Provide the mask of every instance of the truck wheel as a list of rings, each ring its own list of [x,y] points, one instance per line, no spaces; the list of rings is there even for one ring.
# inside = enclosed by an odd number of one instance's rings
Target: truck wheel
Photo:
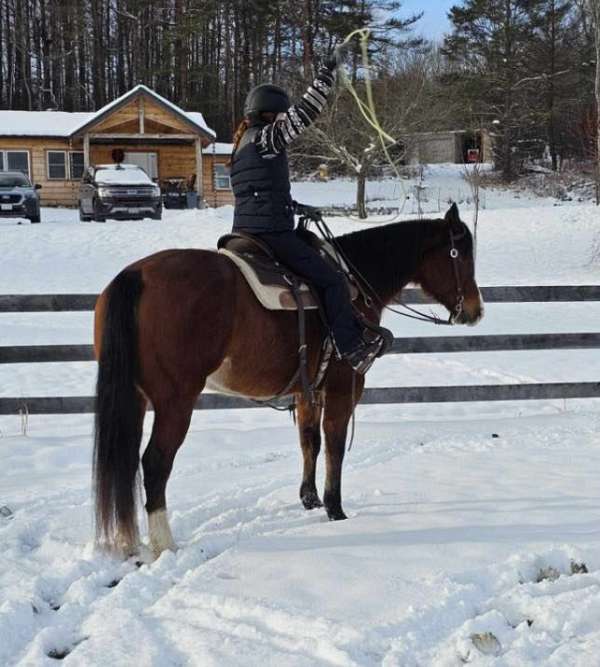
[[[79,220],[82,222],[90,222],[92,218],[88,215],[84,214],[81,207],[80,203],[79,210]]]

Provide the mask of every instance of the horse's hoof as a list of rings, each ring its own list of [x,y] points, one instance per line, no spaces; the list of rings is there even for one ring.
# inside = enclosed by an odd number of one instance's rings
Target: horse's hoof
[[[150,546],[153,556],[155,560],[159,558],[165,551],[175,553],[179,550],[177,546],[173,541],[169,544],[151,544]]]
[[[333,510],[327,509],[327,514],[330,521],[335,521],[346,520],[347,517],[341,508]]]
[[[323,504],[319,497],[317,493],[307,493],[301,497],[302,504],[306,510],[311,510],[323,507]]]

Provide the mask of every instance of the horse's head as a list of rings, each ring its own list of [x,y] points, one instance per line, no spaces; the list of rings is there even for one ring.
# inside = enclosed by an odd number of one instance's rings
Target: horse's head
[[[475,271],[473,251],[473,238],[467,226],[461,221],[457,205],[453,204],[445,216],[444,223],[436,226],[423,242],[422,255],[415,278],[425,292],[447,308],[450,313],[450,319],[453,323],[475,325],[482,319],[484,310],[480,291],[475,280]]]

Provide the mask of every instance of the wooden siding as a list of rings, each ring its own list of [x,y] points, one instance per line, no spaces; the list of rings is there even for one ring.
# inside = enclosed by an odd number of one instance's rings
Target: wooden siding
[[[219,190],[215,189],[213,168],[213,164],[227,164],[231,156],[225,155],[217,155],[213,156],[210,151],[210,147],[203,152],[203,186],[204,198],[208,206],[215,207],[226,205],[232,205],[234,201],[232,190]]]
[[[193,125],[184,122],[174,113],[170,112],[148,96],[143,96],[144,105],[145,133],[151,133],[150,124],[154,123],[161,126],[161,132],[168,133],[197,133]],[[122,126],[130,128],[137,132],[139,128],[139,106],[141,97],[136,97],[96,125],[89,126],[88,131],[95,134],[100,133],[109,133],[117,129],[124,133]]]
[[[71,148],[68,140],[51,138],[35,137],[4,137],[0,136],[0,150],[25,150],[29,152],[30,175],[33,182],[41,185],[40,195],[43,205],[53,205],[70,206],[76,204],[79,181],[63,180],[49,180],[47,176],[47,151],[59,151],[82,150]]]
[[[77,206],[78,200],[79,181],[63,180],[49,180],[47,174],[47,151],[57,150],[62,151],[83,151],[81,139],[70,145],[69,140],[38,137],[19,137],[4,138],[0,137],[0,150],[28,150],[32,182],[42,185],[40,192],[42,204],[48,206]],[[92,143],[90,149],[91,164],[113,163],[112,152],[116,147],[128,152],[157,152],[159,180],[175,177],[189,178],[196,172],[195,151],[193,143],[183,145],[147,144],[142,146],[116,142],[109,145],[96,145]],[[214,190],[213,159],[209,148],[203,152],[203,177],[204,197],[209,207],[233,203],[231,190]],[[229,157],[217,155],[213,157],[217,163],[226,163]]]

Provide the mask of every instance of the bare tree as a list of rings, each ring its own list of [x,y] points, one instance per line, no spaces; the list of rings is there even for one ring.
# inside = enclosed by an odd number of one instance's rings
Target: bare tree
[[[593,23],[595,49],[596,53],[595,95],[596,103],[596,152],[595,159],[596,189],[597,195],[596,200],[597,204],[600,204],[598,194],[600,191],[600,0],[588,0],[588,4]]]
[[[401,54],[390,60],[390,70],[380,71],[372,81],[373,100],[378,120],[385,134],[397,140],[395,145],[383,139],[375,129],[366,121],[353,97],[342,88],[300,146],[299,153],[305,157],[337,165],[343,173],[355,175],[357,185],[356,196],[356,207],[359,218],[367,218],[366,201],[366,182],[369,175],[392,171],[396,176],[410,149],[412,134],[428,130],[448,113],[447,101],[438,97],[437,90],[432,84],[430,71],[431,61],[429,54]],[[365,100],[364,81],[358,80],[356,90],[361,98]]]

